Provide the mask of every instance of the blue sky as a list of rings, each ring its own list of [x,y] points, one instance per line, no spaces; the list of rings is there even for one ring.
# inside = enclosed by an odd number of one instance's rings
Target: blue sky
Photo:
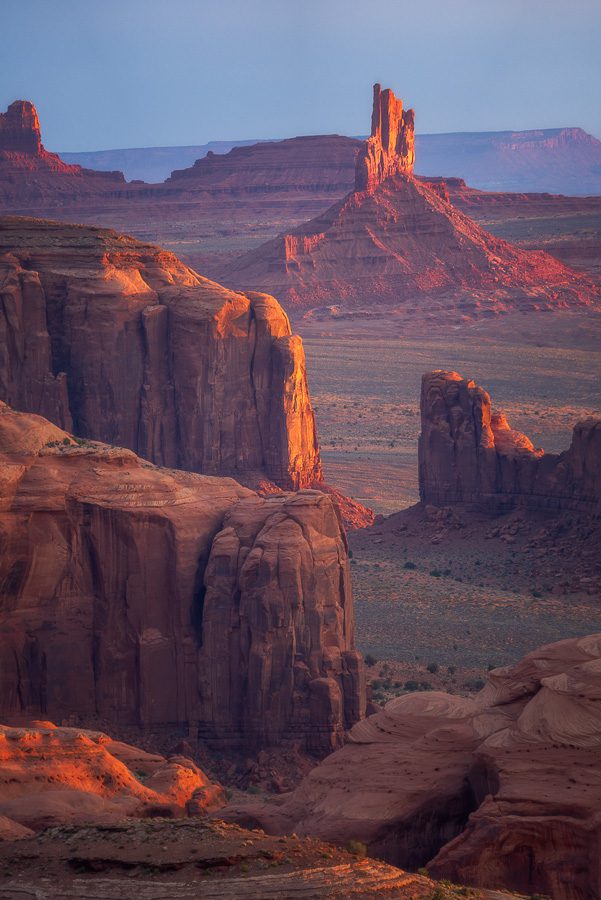
[[[288,0],[1,0],[0,19],[3,34],[0,61],[0,108],[17,98],[33,100],[40,114],[45,145],[54,151],[203,143],[207,140],[282,137],[312,133],[366,133],[369,129],[372,82],[381,81],[416,109],[417,131],[490,130],[580,126],[601,138],[601,0]]]

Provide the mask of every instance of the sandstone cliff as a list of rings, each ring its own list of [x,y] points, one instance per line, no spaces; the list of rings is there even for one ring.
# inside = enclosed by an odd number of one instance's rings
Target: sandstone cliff
[[[229,284],[267,290],[293,305],[305,308],[336,304],[351,310],[373,311],[374,305],[383,305],[405,315],[411,321],[450,319],[457,322],[482,315],[494,315],[514,309],[549,309],[583,305],[601,306],[601,290],[591,282],[546,253],[522,250],[488,233],[449,202],[449,189],[442,179],[430,181],[414,178],[413,111],[403,111],[401,101],[375,85],[371,136],[357,156],[355,190],[317,217],[245,254],[226,268],[222,278]]]
[[[591,417],[575,425],[570,448],[561,454],[547,454],[535,448],[527,437],[510,427],[504,415],[493,412],[490,395],[474,382],[455,373],[438,370],[423,376],[421,399],[421,432],[419,442],[419,470],[420,498],[424,503],[440,506],[461,503],[496,511],[505,511],[519,504],[535,509],[561,510],[570,509],[596,515],[601,514],[601,420]]]
[[[3,347],[0,357],[0,398],[17,408],[41,414],[77,434],[128,447],[156,463],[211,474],[226,474],[250,481],[265,477],[284,488],[299,488],[321,480],[321,466],[314,417],[308,392],[303,346],[299,337],[292,335],[288,318],[274,298],[262,294],[233,292],[196,274],[170,253],[115,232],[28,219],[7,218],[0,221],[0,332]]]
[[[294,792],[268,804],[250,801],[226,808],[219,816],[259,825],[274,833],[292,831],[334,841],[363,840],[371,853],[400,865],[426,866],[431,875],[474,886],[515,890],[526,894],[541,893],[560,900],[601,896],[601,875],[597,851],[601,828],[599,812],[601,720],[598,701],[601,664],[601,635],[562,641],[536,650],[515,666],[491,671],[488,686],[472,700],[440,693],[408,694],[390,701],[384,709],[353,727],[346,745],[314,768]]]
[[[0,588],[3,638],[0,647],[0,716],[42,716],[61,721],[76,713],[80,720],[139,725],[149,729],[177,726],[187,727],[220,744],[254,748],[287,740],[323,753],[341,742],[343,731],[364,714],[365,698],[361,660],[353,646],[353,614],[345,536],[331,499],[317,490],[262,499],[232,480],[157,468],[128,451],[75,438],[38,416],[15,412],[0,405],[0,531]]]

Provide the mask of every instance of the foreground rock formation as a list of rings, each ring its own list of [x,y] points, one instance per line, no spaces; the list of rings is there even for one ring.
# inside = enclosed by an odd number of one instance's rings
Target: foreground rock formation
[[[601,877],[597,857],[599,831],[601,714],[598,708],[601,634],[578,639],[568,639],[536,650],[516,665],[490,672],[488,686],[472,700],[440,693],[408,694],[387,703],[384,709],[353,727],[348,744],[317,766],[293,793],[267,803],[250,802],[225,809],[224,815],[248,823],[259,823],[269,831],[307,834],[344,843],[351,835],[368,845],[369,852],[400,865],[426,866],[431,875],[481,887],[502,887],[530,894],[539,892],[559,900],[601,896]]]
[[[66,826],[49,829],[34,838],[0,843],[0,897],[10,899],[31,895],[41,900],[61,900],[93,897],[97,900],[122,900],[128,896],[141,900],[196,900],[239,900],[240,896],[254,900],[279,900],[283,897],[314,898],[381,897],[390,900],[429,900],[434,895],[441,900],[459,900],[464,889],[434,882],[421,875],[412,874],[309,838],[276,838],[223,823],[200,820],[123,821],[109,825],[80,827]],[[504,900],[509,894],[480,890],[469,893],[476,900]]]
[[[413,178],[414,151],[412,110],[403,112],[401,101],[375,85],[371,137],[358,155],[354,191],[316,218],[235,260],[223,276],[226,283],[265,289],[296,307],[340,306],[344,309],[371,311],[374,305],[383,305],[416,320],[452,316],[454,321],[516,309],[544,309],[583,305],[601,306],[601,294],[594,284],[545,253],[523,251],[491,235],[450,204],[448,189],[443,180],[426,181]]]
[[[308,392],[303,346],[300,338],[292,334],[287,316],[271,296],[230,291],[190,270],[170,253],[115,232],[28,219],[7,218],[0,221],[0,291],[3,301],[0,323],[3,351],[0,360],[0,398],[19,409],[39,413],[77,434],[130,448],[156,463],[211,474],[228,474],[250,482],[265,477],[283,488],[299,488],[321,480],[321,466],[314,417]]]
[[[58,155],[48,152],[42,144],[39,120],[35,107],[30,101],[17,100],[9,106],[5,113],[0,113],[0,203],[4,206],[15,204],[20,207],[32,203],[50,202],[56,204],[75,200],[80,197],[118,191],[123,187],[125,180],[121,172],[103,172],[91,170],[63,162]]]
[[[344,733],[365,711],[365,692],[361,659],[354,649],[353,616],[346,538],[331,498],[316,490],[261,498],[233,481],[155,467],[127,450],[75,438],[38,416],[18,413],[2,404],[0,411],[0,502],[2,629],[0,652],[0,716],[44,716],[60,722],[75,714],[80,722],[141,726],[147,730],[178,729],[228,747],[252,749],[288,741],[318,754],[340,745]]]
[[[569,449],[562,454],[546,454],[521,433],[511,428],[504,415],[493,411],[490,397],[485,390],[456,373],[437,370],[423,376],[421,398],[421,433],[419,441],[419,470],[420,498],[424,503],[439,506],[465,504],[496,512],[506,511],[516,506],[550,510],[573,510],[593,515],[601,515],[601,419],[590,417],[576,424]]]
[[[4,839],[23,837],[35,830],[53,825],[110,822],[132,816],[185,816],[188,809],[196,814],[207,814],[220,808],[225,803],[225,791],[211,782],[192,761],[181,757],[166,758],[114,740],[103,733],[70,728],[57,728],[49,721],[22,727],[0,726],[0,816],[4,817]]]

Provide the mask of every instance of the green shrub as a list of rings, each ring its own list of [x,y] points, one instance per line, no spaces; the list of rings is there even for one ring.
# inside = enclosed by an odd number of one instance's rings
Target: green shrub
[[[427,666],[427,671],[431,673],[431,674],[435,674],[438,672],[439,668],[438,664],[435,662],[429,662]]]
[[[415,563],[411,561],[406,561],[404,564],[403,568],[407,570],[415,570],[417,567]]]
[[[377,664],[378,660],[370,653],[366,653],[364,656],[364,660],[365,664],[369,667],[371,667]]]
[[[359,858],[363,858],[367,856],[367,848],[366,844],[360,841],[356,840],[350,840],[347,845],[347,851],[352,854]]]
[[[414,691],[419,690],[419,685],[417,681],[413,680],[407,680],[404,685],[404,689],[407,691]]]

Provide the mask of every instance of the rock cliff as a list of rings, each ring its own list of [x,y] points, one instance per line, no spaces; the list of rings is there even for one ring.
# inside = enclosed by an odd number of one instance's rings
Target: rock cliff
[[[597,850],[601,826],[599,814],[601,719],[598,700],[601,665],[601,634],[540,647],[515,666],[491,671],[488,685],[473,700],[441,693],[407,694],[387,703],[384,709],[354,726],[346,745],[314,768],[295,791],[268,804],[250,801],[228,807],[220,815],[261,826],[274,833],[292,831],[334,841],[361,840],[371,853],[399,865],[426,866],[430,875],[480,887],[515,890],[529,895],[538,893],[562,900],[601,896],[601,878]]]
[[[232,292],[192,271],[170,253],[115,232],[28,219],[8,218],[0,220],[0,337],[0,398],[16,408],[38,413],[79,435],[130,448],[156,463],[211,474],[227,474],[250,482],[263,477],[288,490],[320,482],[322,474],[314,417],[308,392],[303,346],[278,303],[266,294]]]
[[[590,417],[574,427],[570,448],[561,454],[545,454],[543,450],[535,448],[526,436],[511,428],[504,415],[493,411],[490,397],[485,390],[456,373],[437,370],[423,376],[421,398],[421,432],[419,442],[419,471],[420,499],[425,503],[438,506],[461,503],[499,512],[521,505],[534,509],[575,510],[594,515],[601,514],[601,419]]]
[[[246,253],[227,267],[222,277],[226,283],[270,291],[289,304],[303,308],[334,305],[372,315],[374,306],[383,305],[405,315],[409,321],[463,320],[515,310],[540,310],[585,305],[601,307],[601,291],[593,283],[544,252],[524,251],[490,234],[450,203],[448,185],[441,179],[429,181],[413,178],[414,153],[413,112],[403,110],[401,101],[375,85],[372,134],[357,156],[355,190],[314,219]]]
[[[219,744],[250,749],[289,740],[318,753],[340,744],[343,732],[364,713],[365,697],[361,661],[353,646],[353,613],[345,535],[331,499],[317,490],[262,499],[234,481],[156,467],[127,450],[75,438],[38,416],[15,412],[0,405],[0,581],[2,640],[0,647],[0,716],[42,716],[61,721],[75,714],[82,720],[157,729],[182,725]],[[216,678],[216,668],[227,680]]]
[[[380,84],[375,84],[372,115],[371,135],[359,151],[356,162],[355,191],[372,191],[388,177],[398,174],[412,174],[415,161],[414,110],[403,111],[403,100],[397,99],[391,89],[382,90]]]

